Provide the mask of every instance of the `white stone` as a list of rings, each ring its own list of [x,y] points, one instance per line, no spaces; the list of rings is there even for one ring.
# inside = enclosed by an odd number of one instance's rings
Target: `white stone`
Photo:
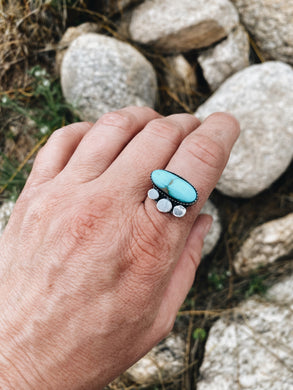
[[[230,196],[243,197],[250,197],[255,195],[270,186],[286,169],[290,163],[293,155],[293,117],[292,112],[293,90],[293,68],[281,62],[268,62],[263,64],[251,66],[233,75],[197,110],[196,115],[202,120],[214,112],[225,111],[234,115],[240,123],[241,133],[233,149],[228,163],[217,185],[217,189]]]
[[[153,188],[149,190],[148,193],[148,197],[153,200],[155,200],[159,198],[159,192],[155,189]]]
[[[249,37],[242,25],[240,25],[230,33],[226,39],[215,46],[206,50],[199,55],[198,61],[203,71],[204,76],[212,91],[216,90],[227,78],[245,67],[249,66],[249,53],[250,49],[249,42]]]
[[[0,208],[0,238],[3,233],[7,223],[13,210],[15,203],[16,202],[11,201],[7,201],[3,203]]]
[[[181,218],[182,217],[186,214],[186,209],[185,207],[181,205],[178,205],[174,207],[172,212],[174,216]]]
[[[134,47],[129,44],[104,35],[89,33],[80,36],[72,42],[63,59],[61,69],[61,82],[64,95],[67,101],[75,107],[77,112],[81,119],[94,122],[103,114],[107,112],[116,110],[129,105],[154,107],[157,89],[156,77],[155,72],[151,64]]]
[[[150,384],[160,383],[161,379],[166,380],[179,373],[184,368],[185,346],[185,342],[181,336],[171,333],[166,339],[152,349],[149,353],[130,368],[126,372],[124,375],[131,380],[136,383],[145,385]]]
[[[293,279],[292,275],[285,278],[271,287],[267,292],[266,295],[268,299],[272,302],[282,305],[288,305],[293,312],[293,301],[292,297],[293,285]]]
[[[213,220],[213,222],[210,230],[206,237],[205,236],[204,244],[202,252],[202,257],[203,257],[207,255],[212,252],[212,251],[215,247],[220,237],[222,229],[221,223],[218,210],[213,203],[209,200],[208,200],[203,207],[201,211],[201,214],[208,214],[212,216]]]
[[[100,30],[101,26],[99,24],[95,23],[86,22],[75,27],[70,27],[66,30],[57,46],[56,55],[55,67],[58,74],[60,73],[61,64],[65,53],[72,41],[82,35],[88,33],[96,33]]]
[[[148,0],[139,5],[133,12],[129,29],[131,38],[136,41],[154,46],[165,52],[184,52],[192,49],[206,47],[226,36],[238,23],[239,19],[238,14],[235,8],[229,0],[183,0],[179,1],[175,0]]]
[[[160,199],[157,203],[157,208],[160,212],[167,213],[171,211],[172,207],[172,203],[167,199],[163,198],[164,199]]]
[[[262,55],[265,59],[275,59],[293,64],[293,0],[232,0],[238,9],[242,21],[251,34],[259,48]]]
[[[200,378],[197,384],[197,390],[237,390],[241,389],[254,390],[293,390],[293,377],[292,373],[293,361],[293,336],[292,332],[293,314],[292,306],[293,298],[293,277],[291,276],[269,290],[266,299],[252,298],[233,310],[234,311],[219,319],[211,328],[205,348],[204,360],[200,369]],[[287,301],[277,300],[274,294],[274,290],[283,291],[282,295],[287,297]],[[274,300],[270,299],[273,294]]]
[[[292,250],[293,252],[293,213],[291,213],[286,216],[263,224],[253,229],[235,257],[234,266],[236,273],[240,275],[244,275],[255,270],[261,266],[265,266],[273,262],[282,256],[289,255]]]

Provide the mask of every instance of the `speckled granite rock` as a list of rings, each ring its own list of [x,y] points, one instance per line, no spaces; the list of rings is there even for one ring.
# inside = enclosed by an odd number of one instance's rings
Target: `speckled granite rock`
[[[5,227],[8,221],[14,207],[15,203],[11,201],[7,201],[2,204],[0,208],[0,236],[3,234]]]
[[[251,33],[265,58],[279,60],[293,64],[293,0],[232,0],[237,7],[241,17],[242,22]]]
[[[206,47],[226,36],[238,23],[239,19],[238,14],[235,8],[229,0],[183,0],[179,1],[175,0],[148,0],[134,9],[129,29],[130,33],[132,39],[141,43],[154,46],[166,52],[184,52],[196,48]]]
[[[61,83],[63,92],[66,100],[76,108],[77,113],[82,120],[95,121],[103,114],[109,111],[116,110],[129,105],[143,106],[145,105],[153,107],[155,103],[157,89],[157,85],[155,72],[152,66],[135,48],[128,44],[106,36],[98,34],[85,34],[80,36],[72,42],[69,48],[64,56],[61,68]]]
[[[251,66],[237,73],[224,82],[220,88],[197,110],[196,115],[202,120],[212,113],[218,111],[226,111],[231,113],[240,121],[241,133],[233,149],[228,163],[217,185],[217,189],[230,196],[243,197],[250,197],[255,195],[270,186],[286,169],[290,163],[293,156],[293,119],[292,112],[293,90],[293,68],[281,62],[267,62],[263,64]]]
[[[215,46],[202,52],[198,57],[198,61],[203,71],[204,76],[212,91],[216,90],[227,78],[245,67],[249,66],[249,53],[250,49],[249,44],[249,37],[242,25],[240,25],[230,33],[227,39],[226,39]]]
[[[197,390],[237,390],[241,389],[254,390],[293,390],[293,376],[292,372],[293,362],[293,330],[292,326],[293,320],[293,275],[274,286],[269,290],[266,301],[253,297],[234,310],[234,312],[218,320],[211,328],[205,348],[204,360],[200,369],[200,378],[197,384]]]
[[[173,376],[180,372],[184,367],[185,347],[185,343],[183,339],[180,335],[174,335],[172,332],[168,337],[155,347],[144,357],[126,371],[125,376],[136,383],[145,385],[150,384],[160,383],[162,379],[164,380]]]
[[[201,213],[210,214],[213,218],[213,223],[211,228],[209,232],[204,241],[204,244],[202,252],[202,257],[206,256],[208,254],[213,250],[217,243],[221,234],[222,228],[218,211],[216,207],[214,205],[210,200],[208,200],[203,207],[201,211]]]
[[[264,266],[273,262],[277,259],[283,256],[288,255],[293,251],[293,213],[292,213],[284,217],[268,222],[253,229],[235,257],[234,266],[236,273],[240,275],[244,275],[255,270],[260,266]]]
[[[75,27],[69,27],[65,32],[62,38],[58,44],[58,48],[56,52],[56,61],[55,65],[56,71],[59,75],[60,72],[61,64],[65,53],[72,41],[77,38],[81,35],[88,33],[95,33],[99,32],[100,28],[100,26],[99,25],[95,23],[91,23],[87,22],[87,23],[80,24],[79,26]]]

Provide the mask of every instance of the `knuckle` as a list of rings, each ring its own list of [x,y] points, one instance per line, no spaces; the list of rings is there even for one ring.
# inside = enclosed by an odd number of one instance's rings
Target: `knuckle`
[[[158,116],[158,114],[155,110],[150,107],[145,106],[140,108],[143,110],[144,110],[144,111],[149,113],[153,116]],[[136,109],[138,108],[136,107],[132,107]]]
[[[209,116],[209,119],[211,119],[216,123],[222,123],[226,124],[229,123],[231,127],[232,128],[237,132],[239,133],[240,131],[240,125],[238,120],[232,114],[225,112],[215,112]]]
[[[128,112],[132,112],[136,111],[137,112],[139,111],[151,114],[153,116],[158,116],[158,114],[155,110],[150,107],[146,106],[139,106],[131,105],[126,108],[127,109],[123,109],[120,111],[124,112],[124,110],[127,110]]]
[[[184,147],[184,151],[192,155],[192,157],[198,159],[203,163],[210,168],[214,169],[218,169],[222,167],[225,163],[227,158],[225,149],[224,145],[208,136],[204,135],[197,135],[196,137],[185,140],[183,145]]]
[[[49,138],[47,143],[50,142],[64,138],[65,138],[71,135],[77,135],[79,134],[81,129],[84,128],[90,128],[94,125],[92,124],[94,123],[86,121],[84,122],[76,122],[63,127],[55,130],[51,135]]]
[[[55,130],[50,136],[47,142],[47,144],[50,142],[52,142],[60,138],[61,137],[63,137],[65,128],[63,126],[62,128]]]
[[[40,150],[41,151],[46,151],[49,146],[50,148],[52,144],[56,142],[59,142],[59,140],[65,138],[63,137],[68,136],[68,133],[66,131],[66,127],[61,128],[54,131],[50,136],[45,144]]]
[[[84,121],[82,122],[78,122],[79,125],[89,127],[89,128],[93,126],[95,124],[92,122],[88,121]],[[71,126],[70,124],[69,126]]]
[[[128,111],[124,111],[120,110],[120,111],[113,112],[109,112],[105,114],[100,118],[98,122],[100,125],[114,127],[121,129],[125,131],[131,129],[135,126],[136,122],[136,118],[135,117],[132,113]]]
[[[187,257],[190,263],[191,262],[193,264],[194,268],[194,272],[198,267],[200,263],[201,257],[201,250],[199,251],[194,249],[192,250],[190,249],[187,253]],[[200,240],[199,243],[201,249],[203,248],[204,242],[203,240]]]
[[[181,141],[183,133],[183,128],[178,124],[170,120],[170,119],[165,118],[163,119],[155,119],[149,122],[148,126],[147,124],[147,129],[150,134],[163,139],[164,140],[168,140],[169,142],[173,142],[177,146],[180,141]]]

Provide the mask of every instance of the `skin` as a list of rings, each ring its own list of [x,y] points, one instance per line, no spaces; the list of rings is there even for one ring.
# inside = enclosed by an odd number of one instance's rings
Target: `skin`
[[[149,108],[128,107],[119,111],[104,115],[95,123],[76,123],[56,131],[37,155],[31,174],[20,197],[0,242],[1,253],[0,276],[0,389],[101,389],[141,357],[171,331],[178,311],[192,284],[200,260],[203,240],[211,225],[211,217],[206,215],[198,216],[201,208],[215,186],[228,159],[232,147],[239,134],[239,124],[231,115],[220,113],[214,114],[201,124],[193,115],[181,114],[163,117]],[[191,182],[198,190],[199,200],[182,219],[157,211],[155,202],[145,197],[152,185],[149,178],[152,170],[165,168],[176,173]]]

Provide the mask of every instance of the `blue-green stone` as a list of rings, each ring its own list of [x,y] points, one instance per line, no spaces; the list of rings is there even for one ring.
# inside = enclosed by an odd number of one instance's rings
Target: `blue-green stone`
[[[197,192],[193,186],[187,181],[180,177],[175,174],[165,170],[154,170],[151,174],[151,179],[154,185],[162,191],[164,192],[170,197],[178,201],[186,204],[190,204],[194,203],[197,199]]]

